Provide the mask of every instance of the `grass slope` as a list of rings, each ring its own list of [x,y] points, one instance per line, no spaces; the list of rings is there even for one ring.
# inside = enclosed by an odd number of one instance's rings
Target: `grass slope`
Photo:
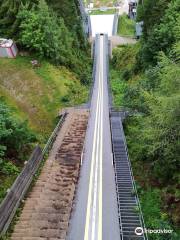
[[[44,60],[41,63],[41,67],[34,69],[29,61],[33,59],[29,57],[19,57],[16,59],[0,59],[0,101],[3,99],[12,109],[15,116],[21,120],[28,120],[30,128],[36,133],[39,143],[45,142],[49,136],[55,125],[57,115],[60,109],[67,106],[71,106],[83,103],[87,100],[88,92],[87,87],[83,86],[73,73],[68,70],[64,67],[57,67]],[[18,174],[2,174],[0,171],[0,203],[6,194],[7,189],[10,188]],[[18,165],[19,170],[23,167]]]
[[[69,106],[85,102],[87,97],[87,88],[81,85],[79,80],[70,71],[63,67],[56,67],[45,61],[42,61],[40,68],[34,69],[31,65],[29,57],[19,57],[16,59],[0,59],[0,97],[3,97],[9,105],[15,109],[16,115],[22,119],[28,119],[31,128],[41,135],[43,137],[48,136],[54,127],[55,119],[60,109],[65,106]]]
[[[126,14],[123,14],[123,15],[119,17],[118,28],[118,34],[122,36],[130,37],[134,37],[135,35],[135,21],[131,19],[130,20]]]
[[[89,14],[92,15],[109,15],[117,13],[116,12],[116,10],[114,9],[109,9],[104,11],[98,10],[89,11]]]
[[[122,80],[122,76],[121,72],[115,71],[112,67],[112,65],[110,71],[111,86],[113,98],[113,103],[115,107],[122,107],[123,105],[122,106],[123,102],[122,104],[124,94],[124,90],[126,86],[126,85],[125,81]]]

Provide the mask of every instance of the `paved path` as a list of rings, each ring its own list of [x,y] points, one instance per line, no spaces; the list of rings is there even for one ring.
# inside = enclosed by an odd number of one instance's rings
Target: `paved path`
[[[96,76],[92,99],[90,117],[86,137],[83,161],[77,193],[75,201],[75,206],[70,223],[69,232],[67,239],[72,240],[120,240],[116,194],[114,170],[112,163],[112,157],[111,140],[109,118],[108,93],[106,57],[107,55],[107,43],[104,36],[99,36],[97,43],[98,54],[97,59],[97,65]]]

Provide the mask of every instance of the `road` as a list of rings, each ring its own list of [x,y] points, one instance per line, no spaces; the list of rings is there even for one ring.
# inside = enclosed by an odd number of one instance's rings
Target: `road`
[[[118,216],[115,181],[114,168],[112,164],[112,150],[110,130],[108,96],[107,71],[107,40],[105,35],[98,35],[96,43],[98,51],[97,57],[96,74],[92,98],[91,105],[91,109],[84,149],[84,154],[82,158],[82,163],[79,182],[76,196],[74,209],[70,223],[69,232],[66,240],[120,240]]]

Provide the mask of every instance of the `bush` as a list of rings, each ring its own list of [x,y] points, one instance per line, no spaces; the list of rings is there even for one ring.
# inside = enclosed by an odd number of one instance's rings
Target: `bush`
[[[179,0],[172,1],[166,0],[165,1],[161,0],[156,1],[148,0],[146,2],[153,6],[157,5],[156,11],[155,11],[157,15],[154,18],[153,11],[156,7],[146,9],[151,12],[152,16],[147,17],[147,14],[141,19],[145,21],[144,30],[144,37],[142,41],[142,47],[140,52],[140,56],[142,63],[143,67],[146,68],[150,65],[154,65],[157,63],[158,59],[159,52],[162,51],[166,54],[169,54],[172,48],[172,46],[180,40],[180,17],[179,13],[180,11],[180,7]],[[168,1],[170,3],[168,6]]]
[[[81,14],[79,10],[79,0],[46,0],[46,1],[51,8],[52,6],[53,11],[57,14],[58,17],[63,18],[65,24],[69,31],[73,37],[73,48],[78,49],[79,51],[79,49],[87,51],[87,42],[84,36],[83,29],[82,30]]]
[[[132,86],[128,88],[128,93],[126,97],[128,103],[134,106],[137,104],[138,111],[143,105],[147,108],[144,108],[146,115],[137,119],[135,123],[131,122],[129,135],[134,136],[137,140],[133,139],[139,146],[133,155],[133,159],[146,159],[151,165],[152,172],[159,182],[165,184],[168,182],[175,182],[177,179],[178,167],[180,163],[178,155],[179,143],[179,134],[180,130],[179,123],[179,117],[180,113],[179,109],[180,101],[180,97],[178,91],[180,83],[179,78],[180,73],[178,64],[174,63],[164,55],[162,55],[159,60],[158,69],[155,69],[155,73],[157,77],[158,84],[152,93],[149,89],[149,84],[147,88],[147,83],[151,81],[151,76],[147,73],[145,83],[142,78],[139,88],[136,88],[136,92],[137,96],[132,96],[135,91],[131,93]],[[143,99],[139,98],[143,95]],[[129,145],[132,146],[133,142]],[[136,136],[138,132],[138,136]]]
[[[20,28],[19,39],[19,43],[29,50],[33,51],[42,57],[45,57],[49,59],[54,63],[58,65],[63,65],[69,68],[78,75],[80,79],[82,84],[89,84],[90,78],[90,61],[85,54],[88,53],[77,49],[74,45],[73,35],[67,28],[64,23],[63,18],[56,16],[55,12],[51,9],[48,6],[44,0],[40,0],[38,6],[30,10],[25,7],[19,12],[18,17],[20,23],[19,30]]]
[[[139,50],[139,45],[138,43],[134,45],[126,45],[118,47],[113,50],[113,55],[112,64],[115,69],[119,71],[122,70],[127,81],[132,75],[132,74],[134,71],[136,60],[136,56]]]
[[[0,152],[1,166],[3,165],[6,170],[11,168],[11,166],[10,165],[5,163],[4,161],[6,158],[11,159],[15,159],[17,163],[21,164],[20,163],[19,161],[23,158],[25,153],[30,149],[31,144],[36,141],[36,137],[35,136],[29,129],[26,121],[22,122],[14,118],[13,113],[3,101],[1,101],[0,106]]]
[[[134,37],[135,35],[135,21],[131,19],[130,20],[126,14],[124,14],[119,17],[118,28],[118,34],[122,36]]]
[[[11,162],[7,162],[4,160],[0,159],[0,173],[7,175],[10,175],[8,174],[13,175],[19,173],[19,169],[12,163]]]
[[[140,191],[141,205],[144,216],[144,217],[146,228],[151,229],[166,229],[173,230],[172,226],[168,220],[168,215],[161,209],[162,203],[161,195],[161,191],[157,189],[150,189],[150,188],[144,191]],[[165,240],[163,239],[170,240],[178,240],[179,238],[178,234],[173,232],[172,234],[148,234],[148,239],[151,240]]]
[[[26,47],[39,53],[43,57],[47,57],[51,59],[56,63],[63,64],[67,66],[70,64],[69,61],[71,53],[71,46],[72,40],[68,31],[64,24],[63,19],[59,18],[59,20],[56,16],[48,7],[44,0],[40,0],[39,4],[36,8],[32,8],[32,10],[28,10],[24,8],[19,12],[18,17],[21,23],[20,26],[20,42]]]
[[[27,5],[26,6],[27,9],[31,9],[33,6],[37,5],[38,1],[39,0],[0,0],[0,27],[1,25],[0,32],[0,36],[6,38],[10,38],[14,39],[18,38],[19,30],[19,26],[20,22],[17,16],[23,5]]]

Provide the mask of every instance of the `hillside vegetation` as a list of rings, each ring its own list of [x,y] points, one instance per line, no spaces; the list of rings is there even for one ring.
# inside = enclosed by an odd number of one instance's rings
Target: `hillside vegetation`
[[[180,108],[180,64],[179,60],[180,32],[180,4],[179,0],[171,1],[165,1],[161,0],[155,1],[146,0],[143,7],[140,1],[138,12],[138,20],[143,20],[144,24],[143,35],[140,41],[134,45],[121,46],[115,49],[113,53],[112,68],[111,74],[112,78],[112,87],[114,98],[114,102],[117,106],[126,107],[134,115],[126,119],[125,128],[130,156],[132,163],[144,214],[146,227],[154,229],[174,229],[174,233],[170,235],[149,234],[149,239],[155,239],[159,240],[168,239],[179,239],[180,237],[178,230],[180,225],[179,210],[180,212],[180,193],[179,188],[180,180],[179,169],[180,165],[179,150],[179,138],[180,128],[179,124]]]
[[[2,200],[6,192],[23,166],[24,161],[27,160],[35,144],[40,143],[43,145],[54,128],[58,118],[59,111],[64,107],[78,105],[87,101],[88,89],[91,77],[91,65],[89,45],[83,32],[80,13],[78,7],[78,0],[71,0],[67,1],[61,0],[56,1],[34,0],[0,0],[0,37],[5,38],[10,38],[16,41],[19,51],[19,56],[15,59],[0,59],[0,201]],[[37,66],[33,67],[31,61],[37,59]]]
[[[119,15],[118,26],[118,31],[117,31],[120,36],[131,37],[135,37],[135,21],[129,18],[128,15],[124,14],[120,16]]]
[[[29,57],[19,57],[14,60],[1,59],[0,68],[1,68],[0,77],[0,91],[6,101],[19,109],[19,113],[25,113],[26,118],[30,120],[30,125],[40,132],[45,131],[44,124],[49,131],[52,126],[52,120],[57,113],[57,108],[66,105],[72,105],[81,103],[86,98],[82,97],[87,93],[86,89],[90,80],[91,64],[89,56],[89,48],[83,32],[79,9],[77,0],[66,1],[62,0],[57,1],[33,0],[13,0],[10,1],[0,0],[0,36],[7,38],[15,39],[21,54]],[[33,69],[30,63],[33,59],[37,59],[40,64],[40,68]],[[78,94],[78,91],[83,93],[81,98]]]
[[[24,162],[30,154],[35,143],[44,143],[47,139],[54,127],[60,110],[63,107],[76,105],[86,102],[88,91],[87,87],[83,86],[73,73],[63,67],[56,67],[45,61],[43,61],[41,67],[35,70],[31,65],[29,58],[18,57],[16,60],[8,59],[1,59],[0,64],[0,169],[0,201],[1,201],[8,187],[10,187],[16,176],[19,172]]]
[[[29,57],[19,57],[15,60],[9,59],[1,59],[0,64],[0,95],[10,106],[14,108],[16,115],[23,119],[28,119],[31,127],[38,133],[44,136],[47,136],[53,128],[57,116],[60,109],[65,106],[71,106],[83,103],[87,100],[87,87],[83,86],[75,76],[75,75],[64,67],[57,67],[49,63],[45,60],[41,62],[41,67],[37,68],[33,68]]]
[[[15,39],[20,49],[25,49],[34,53],[39,57],[46,58],[54,64],[58,65],[62,65],[70,69],[78,75],[82,83],[89,83],[90,63],[88,56],[88,45],[82,30],[81,18],[78,14],[77,0],[66,1],[62,0],[58,1],[33,0],[35,1],[25,0],[15,0],[11,1],[1,0],[0,4],[0,23],[1,27],[0,31],[0,35],[6,38],[10,38]],[[63,11],[60,9],[64,5]]]

